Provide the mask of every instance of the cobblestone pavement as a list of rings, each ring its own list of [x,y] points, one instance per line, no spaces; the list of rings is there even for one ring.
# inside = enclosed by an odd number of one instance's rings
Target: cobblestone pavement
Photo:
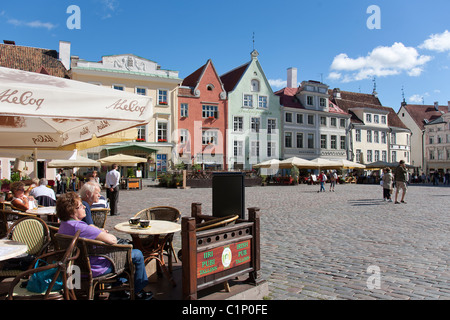
[[[336,192],[327,192],[318,193],[319,186],[274,186],[245,188],[245,207],[259,207],[262,213],[261,240],[262,276],[269,284],[270,298],[275,300],[358,299],[450,299],[450,186],[409,185],[406,198],[407,204],[396,204],[382,201],[382,188],[377,185],[347,185],[336,185]],[[210,214],[212,206],[212,189],[169,189],[145,186],[143,190],[120,191],[119,206],[120,216],[108,217],[107,228],[120,237],[127,238],[125,234],[112,231],[116,223],[124,221],[143,208],[160,205],[174,206],[180,210],[183,216],[190,216],[191,202],[201,202],[204,214]],[[181,247],[179,232],[175,237],[176,250]]]

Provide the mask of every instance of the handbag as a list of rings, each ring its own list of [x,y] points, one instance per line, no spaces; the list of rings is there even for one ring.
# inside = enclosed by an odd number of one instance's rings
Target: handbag
[[[46,292],[53,279],[56,272],[57,272],[57,267],[51,269],[45,270],[32,274],[28,281],[27,290],[33,292],[38,293],[42,293]],[[62,274],[60,274],[57,279],[53,286],[52,291],[57,291],[63,289],[63,285]],[[34,268],[38,268],[40,266],[40,262],[42,263],[41,267],[49,264],[45,261],[40,259],[35,264]]]

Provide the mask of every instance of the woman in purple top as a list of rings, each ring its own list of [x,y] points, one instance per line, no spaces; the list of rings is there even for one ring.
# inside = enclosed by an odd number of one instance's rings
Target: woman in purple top
[[[73,236],[79,230],[81,230],[80,237],[104,242],[108,244],[117,244],[117,237],[96,227],[88,224],[81,220],[86,217],[85,208],[79,195],[74,192],[70,192],[60,195],[56,203],[56,212],[58,217],[61,221],[59,233]],[[136,299],[140,299],[147,300],[152,298],[152,293],[142,290],[148,283],[148,278],[145,269],[144,259],[141,251],[133,248],[132,253],[132,261],[135,267],[135,295]],[[108,259],[101,257],[89,257],[92,271],[94,277],[111,272],[111,264]]]

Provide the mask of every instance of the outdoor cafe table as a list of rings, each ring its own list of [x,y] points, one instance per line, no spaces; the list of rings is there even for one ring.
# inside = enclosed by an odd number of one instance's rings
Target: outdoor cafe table
[[[4,239],[0,239],[0,261],[2,261],[16,257],[26,252],[27,250],[27,245],[23,243],[15,241]]]
[[[56,212],[56,207],[54,206],[50,206],[48,207],[39,207],[32,209],[27,210],[26,213],[40,216],[42,215],[46,215],[49,222],[50,221],[55,222],[57,221]]]
[[[143,228],[138,225],[132,225],[127,222],[123,222],[115,225],[114,229],[120,232],[123,232],[131,235],[134,248],[141,250],[145,259],[145,265],[154,258],[158,263],[158,264],[162,269],[164,273],[172,284],[174,287],[176,284],[172,277],[165,264],[163,254],[164,247],[171,234],[177,232],[181,231],[181,225],[176,223],[162,220],[150,220],[150,226],[147,228]],[[143,243],[141,238],[146,236],[153,236],[153,241],[148,245]],[[159,237],[164,234],[164,238],[160,242]]]

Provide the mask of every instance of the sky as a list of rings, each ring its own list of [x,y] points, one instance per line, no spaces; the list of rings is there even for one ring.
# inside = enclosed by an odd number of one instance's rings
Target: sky
[[[398,110],[404,97],[408,104],[432,104],[436,101],[441,105],[447,105],[450,100],[450,24],[448,20],[450,0],[419,1],[415,0],[315,0],[311,1],[297,0],[226,0],[164,0],[86,0],[80,1],[68,0],[2,1],[0,8],[0,40],[13,40],[18,45],[59,50],[59,40],[71,42],[71,54],[89,61],[99,61],[105,55],[133,54],[156,62],[164,69],[179,71],[179,77],[183,79],[211,59],[217,71],[221,75],[249,61],[251,50],[256,49],[259,53],[259,61],[274,92],[286,86],[287,69],[294,66],[298,71],[298,82],[309,80],[321,81],[331,88],[371,94],[375,87],[382,105]]]

